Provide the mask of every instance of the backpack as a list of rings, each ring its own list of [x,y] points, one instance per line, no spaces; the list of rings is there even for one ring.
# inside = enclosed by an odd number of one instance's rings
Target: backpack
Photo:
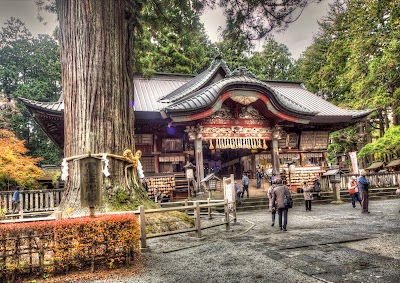
[[[283,201],[285,208],[292,208],[293,206],[293,201],[290,195],[285,195],[284,197],[284,201]]]

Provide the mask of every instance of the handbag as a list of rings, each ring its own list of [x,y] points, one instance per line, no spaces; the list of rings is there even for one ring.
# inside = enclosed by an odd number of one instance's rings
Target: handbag
[[[396,195],[400,195],[400,189],[399,187],[396,191]]]
[[[283,201],[285,208],[292,208],[293,204],[293,201],[290,195],[285,195],[284,198],[284,203]]]

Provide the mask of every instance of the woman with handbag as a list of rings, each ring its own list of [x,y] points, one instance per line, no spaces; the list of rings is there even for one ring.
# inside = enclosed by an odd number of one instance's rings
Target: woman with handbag
[[[306,211],[311,211],[311,203],[313,199],[313,196],[311,192],[311,187],[307,185],[307,182],[304,182],[303,185],[303,192],[304,196],[305,204]]]

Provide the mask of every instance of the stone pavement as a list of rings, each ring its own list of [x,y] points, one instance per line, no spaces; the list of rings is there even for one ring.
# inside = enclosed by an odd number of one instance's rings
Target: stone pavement
[[[266,211],[251,211],[238,214],[238,223],[231,226],[231,231],[225,232],[223,227],[204,230],[203,236],[200,240],[186,234],[147,240],[151,251],[145,255],[148,261],[148,266],[145,272],[123,282],[299,282],[400,282],[400,198],[370,202],[370,214],[362,214],[360,208],[353,209],[350,204],[314,206],[312,212],[305,212],[303,207],[295,207],[289,211],[288,231],[284,232],[275,227],[270,226],[270,214]]]
[[[165,283],[190,282],[297,282],[347,282],[400,283],[400,197],[394,199],[374,201],[370,203],[371,214],[361,214],[360,208],[353,209],[350,203],[338,205],[333,204],[314,206],[312,212],[305,212],[303,207],[296,207],[289,210],[288,232],[284,232],[275,227],[270,226],[270,215],[266,210],[239,212],[237,224],[233,224],[230,231],[226,233],[224,226],[203,230],[203,239],[196,239],[193,234],[184,234],[147,240],[151,251],[143,254],[147,265],[142,272],[129,278],[116,278],[106,282],[161,282]],[[221,221],[222,216],[217,216],[213,221]]]

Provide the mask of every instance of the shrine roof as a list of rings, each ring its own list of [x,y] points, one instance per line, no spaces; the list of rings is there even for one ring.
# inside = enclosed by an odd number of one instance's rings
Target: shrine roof
[[[168,103],[176,101],[194,92],[195,92],[218,79],[222,79],[227,75],[231,73],[231,72],[225,61],[220,57],[216,57],[209,67],[204,71],[190,80],[190,81],[171,92],[164,95],[160,98],[160,102],[166,102]]]
[[[238,76],[232,76],[219,81],[207,87],[186,96],[166,107],[167,110],[192,110],[202,108],[215,101],[220,94],[220,91],[230,85],[239,84],[243,86],[249,86],[250,88],[261,87],[272,90],[280,102],[288,108],[299,113],[315,114],[319,113],[302,105],[301,101],[296,101],[286,95],[284,95],[276,90],[284,90],[284,88],[272,87],[269,84],[252,77],[245,75],[240,75]]]
[[[138,76],[134,78],[134,111],[153,112],[159,112],[162,108],[166,107],[169,103],[161,102],[160,98],[170,93],[189,82],[194,77],[189,75],[158,74],[153,77],[149,78],[141,77]]]
[[[61,98],[56,102],[41,102],[27,99],[23,98],[18,98],[26,105],[28,109],[33,108],[39,109],[49,113],[53,113],[56,114],[64,111],[64,103],[62,95]]]
[[[189,94],[179,99],[175,97],[175,102],[161,102],[173,92],[180,89],[193,80],[193,75],[156,74],[154,77],[148,78],[136,76],[134,79],[134,110],[140,112],[159,112],[162,108],[171,109],[188,109],[201,107],[215,99],[222,86],[236,82],[240,82],[244,85],[251,85],[250,84],[267,87],[273,91],[285,106],[295,111],[303,113],[317,113],[311,122],[326,122],[327,117],[341,116],[351,119],[363,118],[374,110],[349,110],[340,108],[318,96],[310,92],[299,82],[261,81],[255,78],[244,76],[234,76],[226,78],[195,92]],[[64,111],[63,97],[61,96],[58,102],[41,102],[20,98],[28,108],[32,108],[56,114]]]

